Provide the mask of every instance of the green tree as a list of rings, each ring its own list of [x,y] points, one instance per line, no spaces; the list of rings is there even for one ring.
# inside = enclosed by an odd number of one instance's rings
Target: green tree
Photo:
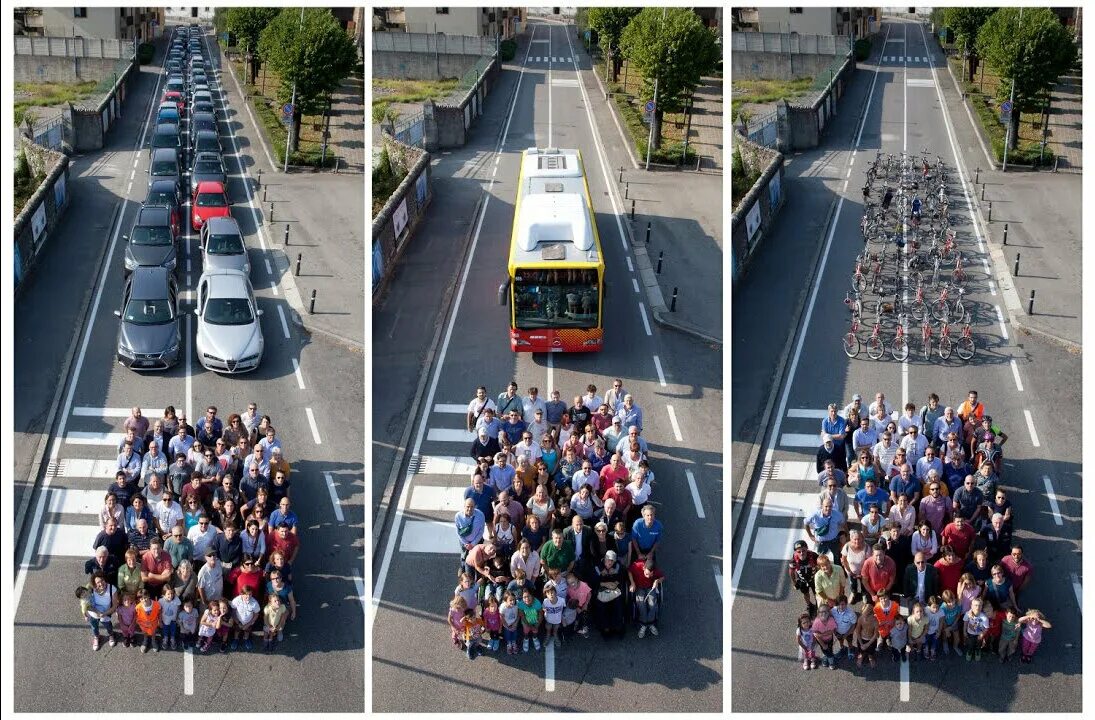
[[[1035,111],[1042,106],[1044,98],[1058,81],[1059,77],[1070,69],[1076,60],[1077,52],[1073,32],[1061,24],[1055,13],[1047,7],[1023,8],[1020,22],[1020,8],[1001,8],[989,18],[978,34],[978,52],[1004,81],[998,88],[998,100],[1008,99],[1014,81],[1015,100],[1011,116],[1010,149],[1016,148],[1021,111]]]
[[[262,33],[258,45],[260,54],[281,79],[276,98],[283,103],[290,102],[295,84],[296,102],[293,120],[292,150],[298,149],[301,119],[304,114],[314,115],[323,112],[330,93],[337,89],[341,81],[349,75],[357,63],[357,52],[352,39],[342,28],[328,9],[314,8],[305,9],[302,22],[300,8],[284,8]]]
[[[992,7],[947,7],[942,10],[944,25],[954,31],[956,45],[964,50],[968,50],[970,54],[967,65],[968,71],[968,81],[972,82],[980,59],[977,53],[977,40],[980,30],[997,9]]]
[[[643,101],[653,98],[656,81],[658,94],[654,116],[653,148],[660,148],[662,119],[665,111],[679,111],[687,98],[700,82],[703,75],[711,72],[716,68],[720,55],[715,33],[703,25],[699,17],[689,9],[646,7],[629,22],[621,37],[620,48],[623,56],[636,66],[644,78],[640,95]]]
[[[261,33],[280,13],[279,8],[239,7],[231,7],[224,10],[224,30],[236,36],[236,46],[253,55],[257,53]],[[254,84],[257,76],[258,66],[257,57],[253,57],[250,67],[250,83]]]
[[[639,7],[591,7],[586,12],[589,27],[597,33],[600,45],[607,58],[611,58],[611,78],[613,82],[617,81],[622,62],[622,57],[619,51],[619,45],[622,34],[632,19],[641,12]]]

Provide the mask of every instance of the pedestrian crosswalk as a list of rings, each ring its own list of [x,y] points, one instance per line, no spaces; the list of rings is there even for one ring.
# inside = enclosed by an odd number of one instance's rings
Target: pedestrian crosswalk
[[[563,56],[530,56],[526,59],[528,64],[570,64],[573,62],[571,57]]]
[[[917,63],[927,64],[931,64],[931,58],[927,56],[907,56],[900,55],[896,56],[883,56],[881,60],[885,63],[902,63],[919,64]]]

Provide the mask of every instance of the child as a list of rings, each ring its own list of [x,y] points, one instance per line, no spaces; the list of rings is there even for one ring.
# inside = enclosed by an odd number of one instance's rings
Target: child
[[[1005,617],[1005,613],[993,602],[990,600],[985,603],[983,612],[989,620],[989,625],[982,639],[982,649],[989,653],[993,653],[997,652],[997,644],[1001,633],[1003,621]]]
[[[458,576],[458,585],[454,591],[454,596],[461,596],[465,600],[467,608],[474,610],[478,604],[478,598],[479,582],[474,580],[470,573],[461,571]]]
[[[550,642],[556,647],[560,646],[559,632],[562,622],[563,612],[566,606],[566,601],[559,597],[558,589],[554,581],[548,581],[545,585],[545,599],[542,604],[544,615],[546,633],[545,642]]]
[[[1000,627],[1000,635],[998,643],[998,652],[1001,664],[1005,664],[1017,648],[1021,629],[1018,611],[1014,606],[1009,606]]]
[[[979,598],[974,598],[971,602],[970,610],[961,617],[965,630],[965,657],[966,661],[981,659],[981,651],[983,639],[989,625],[989,620],[982,610],[983,601]]]
[[[221,623],[217,632],[220,643],[219,649],[221,653],[226,653],[228,649],[228,644],[229,636],[235,624],[230,606],[228,600],[222,598],[219,602]]]
[[[929,620],[924,611],[923,605],[915,601],[907,621],[909,646],[911,650],[909,654],[911,659],[916,659],[920,656],[926,657],[925,641]]]
[[[836,621],[832,618],[830,609],[827,603],[820,603],[817,617],[813,620],[812,629],[816,646],[823,652],[823,664],[831,669],[835,669],[834,645],[836,629]]]
[[[506,585],[506,592],[512,593],[515,598],[520,596],[527,586],[531,591],[534,587],[531,582],[526,581],[526,572],[524,568],[519,567],[515,569],[513,579]]]
[[[817,667],[817,662],[814,647],[814,634],[812,628],[812,622],[809,613],[803,613],[799,618],[796,630],[796,639],[799,649],[799,656],[802,661],[803,670],[809,670]]]
[[[462,620],[468,607],[467,600],[461,595],[457,594],[450,602],[448,617],[453,645],[460,650],[464,649]]]
[[[494,597],[498,601],[500,601],[511,580],[506,564],[501,556],[497,554],[491,560],[491,566],[490,575],[492,579],[486,583],[486,598]]]
[[[1052,626],[1040,610],[1029,609],[1023,617],[1019,618],[1018,622],[1022,628],[1021,647],[1021,662],[1030,663],[1042,640],[1043,628],[1051,628]]]
[[[948,588],[943,591],[942,597],[943,601],[942,610],[944,616],[942,634],[944,654],[949,654],[952,644],[955,654],[962,652],[960,648],[962,625],[962,610],[953,591]]]
[[[847,596],[841,595],[838,600],[838,604],[831,610],[831,615],[836,624],[836,639],[839,643],[841,648],[846,648],[848,659],[854,658],[853,641],[852,636],[858,617],[853,608],[849,606]]]
[[[503,596],[503,601],[500,611],[502,622],[504,640],[508,654],[517,654],[517,640],[519,636],[519,622],[518,617],[519,613],[515,594],[508,589]]]
[[[202,615],[198,631],[200,652],[207,653],[210,649],[214,636],[216,635],[221,623],[219,602],[212,601]]]
[[[275,648],[278,634],[282,631],[289,611],[281,602],[280,597],[276,594],[271,594],[263,611],[264,627],[263,635],[264,639],[264,651],[271,652]]]
[[[877,618],[872,607],[869,602],[864,600],[853,636],[858,653],[856,661],[857,667],[862,667],[863,658],[868,659],[871,667],[875,667],[874,655],[879,638],[879,627]]]
[[[467,656],[469,660],[473,660],[479,649],[482,642],[482,635],[485,625],[481,617],[477,616],[476,611],[471,608],[467,608],[464,612],[464,616],[462,622],[463,637],[465,642]]]
[[[162,616],[160,607],[149,591],[142,590],[136,610],[136,621],[139,628],[145,637],[141,650],[142,653],[146,653],[150,646],[155,652],[159,652],[160,648],[156,635],[161,625]]]
[[[873,611],[879,626],[879,637],[878,650],[884,645],[890,644],[891,649],[895,647],[890,642],[890,635],[895,624],[896,618],[900,617],[900,608],[890,597],[888,592],[883,590],[878,593],[878,601],[875,605]]]
[[[904,616],[899,613],[894,619],[892,628],[890,629],[889,640],[893,661],[906,661],[908,657],[907,651],[908,641],[908,625]]]
[[[199,615],[191,599],[187,599],[182,603],[182,607],[178,614],[177,620],[179,633],[181,637],[182,648],[185,650],[192,646],[195,641],[196,637]]]
[[[937,656],[940,637],[943,633],[945,615],[940,606],[940,601],[937,596],[933,595],[928,598],[928,606],[925,614],[928,620],[926,633],[925,650],[925,657],[931,660],[935,660]]]
[[[588,607],[592,594],[591,588],[579,578],[575,571],[570,571],[567,576],[567,608],[564,612],[564,626],[574,625],[578,634],[584,636],[588,635]]]
[[[234,613],[234,623],[236,627],[236,631],[231,643],[231,648],[235,651],[238,641],[242,639],[245,650],[251,650],[253,646],[251,641],[252,627],[262,612],[258,602],[253,596],[253,588],[249,585],[244,585],[240,594],[230,602]]]
[[[177,620],[181,603],[176,597],[174,588],[168,583],[164,588],[162,598],[158,601],[160,606],[163,629],[163,636],[165,647],[169,644],[171,649],[177,649],[177,633],[178,629]]]
[[[546,568],[547,579],[544,584],[546,588],[546,582],[550,582],[554,584],[559,599],[565,603],[567,599],[567,595],[568,587],[562,576],[559,568]]]
[[[482,615],[490,639],[489,644],[491,652],[497,652],[499,646],[501,631],[501,617],[499,611],[499,599],[492,595],[487,598],[487,604]]]
[[[119,630],[123,640],[124,647],[131,647],[137,627],[136,622],[136,604],[132,593],[124,593],[122,596],[122,602],[117,611]]]
[[[522,646],[523,653],[529,652],[529,639],[532,638],[536,651],[542,649],[538,635],[542,618],[542,606],[539,600],[534,597],[529,589],[525,588],[522,593],[522,599],[518,602],[517,607],[521,614],[521,622],[524,636]]]
[[[969,612],[972,600],[982,596],[983,586],[979,585],[972,573],[966,572],[961,575],[957,587],[956,597],[958,597],[963,613]]]

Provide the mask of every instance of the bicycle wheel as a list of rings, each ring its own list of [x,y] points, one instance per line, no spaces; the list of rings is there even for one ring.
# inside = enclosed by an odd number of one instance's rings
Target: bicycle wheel
[[[909,347],[906,338],[902,337],[895,337],[891,344],[891,353],[895,360],[899,361],[903,361],[908,357],[909,351]]]
[[[854,274],[852,278],[852,285],[854,289],[858,292],[862,293],[866,286],[866,278],[864,274],[860,273],[861,274]]]
[[[910,306],[910,311],[913,318],[919,320],[923,319],[925,311],[925,304],[921,301],[914,300]]]
[[[884,344],[880,338],[873,336],[866,341],[866,350],[869,357],[876,360],[881,358],[884,354],[885,348]]]
[[[947,337],[941,337],[938,343],[938,352],[941,359],[949,359],[952,351],[952,341]]]
[[[972,337],[965,337],[960,338],[957,344],[957,355],[963,360],[968,361],[975,355],[975,346]]]
[[[930,359],[932,345],[930,337],[927,339],[922,341],[922,355],[924,360]]]
[[[856,334],[852,332],[848,332],[843,336],[842,343],[845,354],[850,358],[855,358],[859,353],[861,349],[861,342]]]
[[[931,309],[932,316],[938,321],[942,321],[949,313],[950,309],[947,302],[943,300],[938,300],[932,304]]]

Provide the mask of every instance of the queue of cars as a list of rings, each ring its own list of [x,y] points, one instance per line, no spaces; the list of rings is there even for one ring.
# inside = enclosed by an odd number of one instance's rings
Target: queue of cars
[[[176,28],[165,65],[168,75],[149,137],[148,191],[129,232],[124,257],[124,286],[118,318],[117,360],[134,370],[168,369],[180,360],[179,252],[183,221],[198,235],[203,269],[195,293],[197,326],[195,349],[204,368],[219,373],[240,373],[256,369],[261,361],[264,347],[260,315],[250,278],[250,264],[242,230],[233,218],[213,90],[216,82],[206,71],[201,27],[194,25]]]

